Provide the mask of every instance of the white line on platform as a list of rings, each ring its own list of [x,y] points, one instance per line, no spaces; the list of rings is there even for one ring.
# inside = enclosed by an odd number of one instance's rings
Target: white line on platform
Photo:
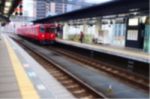
[[[45,90],[46,89],[44,85],[40,84],[38,86],[37,84],[37,89],[40,90]]]
[[[28,64],[24,64],[22,65],[26,68],[29,68],[31,66]]]
[[[28,72],[28,75],[31,77],[36,77],[37,76],[35,72]]]

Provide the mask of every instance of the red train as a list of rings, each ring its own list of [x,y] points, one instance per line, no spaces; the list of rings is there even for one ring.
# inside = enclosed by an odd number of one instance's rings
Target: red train
[[[56,25],[52,24],[36,24],[38,25],[23,26],[17,29],[17,34],[20,36],[30,39],[37,41],[42,44],[46,44],[53,43],[55,41],[56,35],[56,27],[57,29]]]

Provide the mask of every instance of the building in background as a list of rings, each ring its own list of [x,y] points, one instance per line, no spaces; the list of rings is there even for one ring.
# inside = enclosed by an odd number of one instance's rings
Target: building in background
[[[48,16],[52,16],[68,12],[79,9],[89,6],[94,5],[90,3],[85,2],[87,1],[85,0],[23,0],[23,7],[22,12],[23,10],[23,14],[22,16],[28,17],[32,17],[36,19],[40,19],[45,17]]]
[[[35,5],[36,3],[36,8],[35,6],[36,12],[35,10],[36,14],[36,17],[37,19],[44,18],[46,14],[46,4],[45,0],[34,0],[35,3],[36,1]]]
[[[56,1],[52,0],[46,0],[46,16],[51,16],[60,14],[68,12],[79,9],[89,6],[93,5],[92,4],[86,3],[85,0],[54,0]]]
[[[65,3],[55,2],[51,2],[47,1],[46,4],[46,16],[51,16],[64,13],[66,12],[66,4]]]

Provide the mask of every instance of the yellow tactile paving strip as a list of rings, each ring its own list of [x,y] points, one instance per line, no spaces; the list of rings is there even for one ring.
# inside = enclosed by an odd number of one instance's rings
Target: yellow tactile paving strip
[[[22,65],[19,60],[14,51],[11,47],[9,43],[4,36],[4,40],[6,44],[6,46],[8,50],[9,55],[11,60],[11,62],[13,66],[13,67],[16,77],[20,91],[22,98],[23,99],[39,99],[38,93],[36,91],[30,80],[25,72],[25,70],[24,70]]]

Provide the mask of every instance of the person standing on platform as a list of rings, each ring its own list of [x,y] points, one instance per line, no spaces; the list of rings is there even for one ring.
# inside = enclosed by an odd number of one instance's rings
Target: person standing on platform
[[[84,38],[84,34],[81,30],[80,35],[80,39],[79,39],[82,44]]]

